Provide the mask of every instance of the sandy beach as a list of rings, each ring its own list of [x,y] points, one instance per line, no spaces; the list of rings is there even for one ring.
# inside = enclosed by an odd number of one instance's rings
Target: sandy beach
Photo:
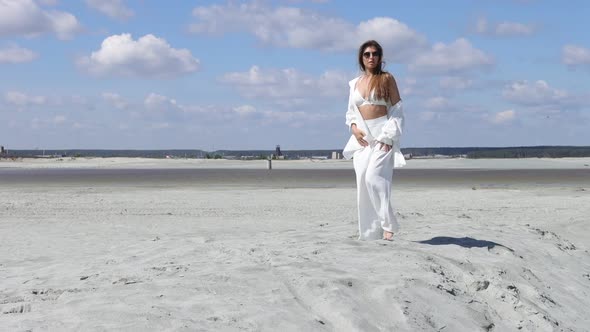
[[[333,160],[276,161],[269,172],[264,161],[116,158],[39,159],[0,162],[0,330],[13,331],[509,331],[590,331],[590,251],[590,158],[485,160],[448,159],[408,161],[408,167],[395,171],[393,201],[402,228],[393,241],[358,242],[354,179],[351,161]]]

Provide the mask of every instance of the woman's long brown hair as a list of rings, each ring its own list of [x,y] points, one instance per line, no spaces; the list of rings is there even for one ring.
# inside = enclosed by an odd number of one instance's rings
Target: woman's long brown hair
[[[391,79],[391,75],[387,72],[383,70],[383,50],[381,46],[377,41],[373,40],[368,40],[361,45],[358,52],[358,60],[360,68],[364,72],[366,69],[363,62],[363,53],[367,47],[375,47],[379,55],[379,61],[378,65],[375,70],[374,76],[369,83],[369,87],[368,92],[375,90],[375,97],[378,99],[383,99],[390,102],[392,96],[390,94]]]

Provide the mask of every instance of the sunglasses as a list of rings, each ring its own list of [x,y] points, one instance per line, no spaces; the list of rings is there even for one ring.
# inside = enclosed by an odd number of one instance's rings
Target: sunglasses
[[[379,57],[381,55],[380,52],[376,51],[374,52],[364,52],[363,55],[365,58],[370,58],[371,56],[375,57]]]

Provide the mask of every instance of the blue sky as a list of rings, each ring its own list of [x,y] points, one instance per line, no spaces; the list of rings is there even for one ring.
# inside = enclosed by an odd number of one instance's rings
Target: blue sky
[[[406,127],[401,147],[563,145],[590,145],[590,25],[586,19],[590,11],[589,1],[493,0],[465,1],[380,1],[362,2],[327,0],[221,1],[89,0],[0,0],[0,144],[10,149],[169,149],[272,149],[279,143],[283,149],[335,149],[343,147],[349,134],[344,122],[348,95],[348,81],[359,74],[356,59],[357,47],[366,39],[376,39],[384,46],[387,68],[396,78],[405,107]]]

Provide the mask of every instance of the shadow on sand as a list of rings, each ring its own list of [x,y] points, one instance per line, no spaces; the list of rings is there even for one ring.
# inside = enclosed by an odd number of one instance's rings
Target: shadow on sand
[[[413,241],[419,243],[433,245],[457,245],[466,248],[471,248],[476,247],[481,248],[485,247],[489,250],[497,246],[504,248],[514,253],[514,250],[498,243],[492,242],[493,241],[479,240],[468,237],[459,238],[440,236],[438,237],[434,237],[430,240],[418,241]]]

